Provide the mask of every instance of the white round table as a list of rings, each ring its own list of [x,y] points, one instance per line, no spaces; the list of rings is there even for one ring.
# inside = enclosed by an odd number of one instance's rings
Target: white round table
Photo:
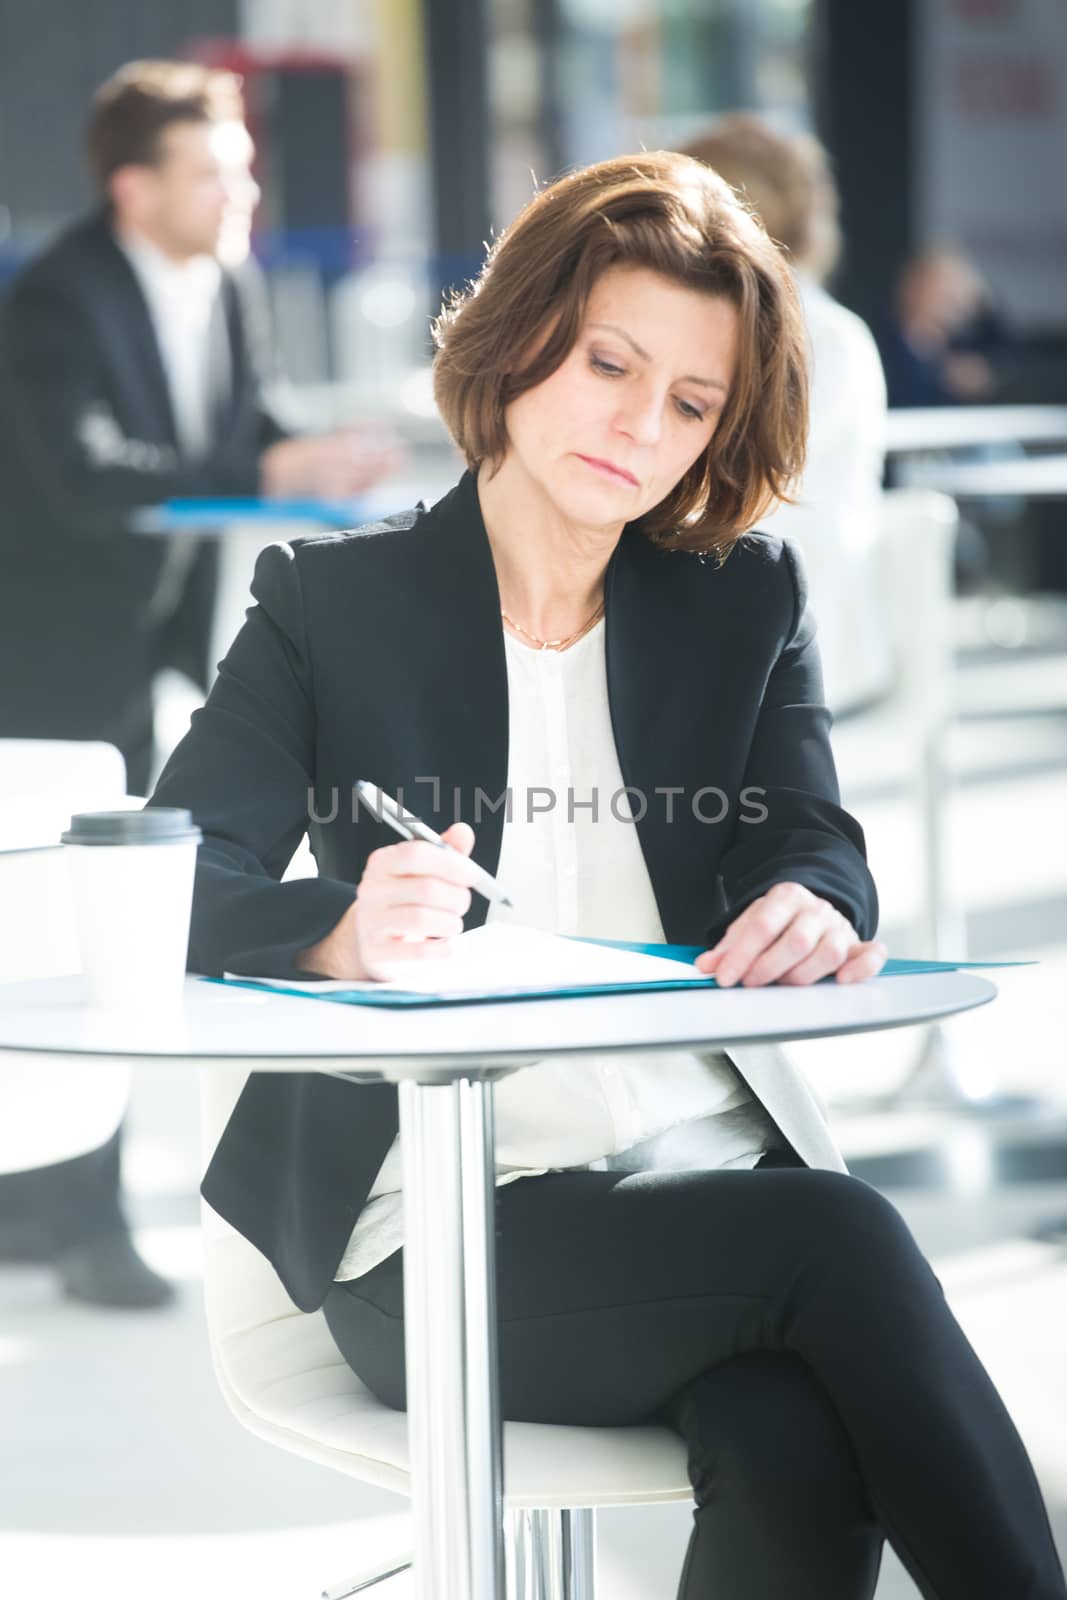
[[[648,1049],[706,1049],[871,1031],[925,1022],[991,1001],[996,986],[971,972],[954,972],[888,977],[857,985],[676,990],[579,998],[390,1009],[333,1003],[189,977],[183,1010],[171,1018],[108,1015],[83,1006],[80,978],[70,977],[0,985],[0,1049],[131,1057],[147,1061],[248,1059],[259,1070],[343,1070],[355,1077],[449,1085],[459,1076],[490,1079],[548,1055]]]
[[[993,983],[966,971],[877,979],[858,985],[679,991],[391,1011],[288,996],[188,979],[182,1012],[174,1017],[115,1017],[84,1007],[77,977],[0,985],[0,1071],[3,1051],[127,1057],[142,1063],[182,1061],[200,1067],[244,1061],[257,1070],[324,1071],[398,1082],[405,1213],[404,1277],[407,1384],[417,1600],[505,1600],[500,1420],[497,1378],[493,1208],[494,1203],[493,1080],[547,1056],[649,1049],[703,1049],[863,1032],[924,1022],[984,1004],[997,994]],[[587,1548],[570,1600],[589,1600],[592,1569]]]

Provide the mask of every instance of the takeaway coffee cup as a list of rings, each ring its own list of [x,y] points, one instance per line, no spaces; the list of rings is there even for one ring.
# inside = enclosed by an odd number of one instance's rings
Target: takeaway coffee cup
[[[196,852],[202,834],[186,809],[152,807],[143,810],[76,814],[62,839],[69,866],[80,949],[85,997],[90,1005],[116,1011],[159,1012],[180,1006],[186,964]]]

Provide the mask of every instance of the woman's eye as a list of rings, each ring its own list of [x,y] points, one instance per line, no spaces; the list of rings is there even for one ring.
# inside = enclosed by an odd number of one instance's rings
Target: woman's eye
[[[589,359],[592,369],[602,375],[613,378],[624,376],[626,369],[590,351]],[[679,398],[676,402],[679,413],[687,420],[706,420],[707,412],[685,400]]]

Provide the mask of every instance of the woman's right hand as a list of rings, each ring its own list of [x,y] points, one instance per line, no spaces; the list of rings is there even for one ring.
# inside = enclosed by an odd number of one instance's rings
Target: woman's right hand
[[[454,823],[441,836],[454,849],[446,850],[425,841],[411,840],[380,848],[369,855],[352,906],[321,941],[296,956],[297,968],[333,978],[362,981],[397,977],[397,969],[407,962],[447,958],[452,952],[452,939],[463,931],[462,917],[471,904],[468,859],[474,843],[474,830],[466,823]]]

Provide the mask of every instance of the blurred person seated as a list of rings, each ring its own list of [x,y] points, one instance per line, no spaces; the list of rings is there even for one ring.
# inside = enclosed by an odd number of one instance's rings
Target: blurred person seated
[[[173,1286],[146,1264],[134,1245],[122,1198],[120,1174],[122,1126],[104,1144],[86,1154],[43,1167],[0,1176],[0,1262],[7,1264],[47,1264],[54,1270],[62,1293],[68,1299],[118,1309],[143,1310],[165,1306],[175,1298]]]
[[[263,402],[261,383],[268,352],[259,280],[247,266],[251,220],[259,195],[237,77],[190,63],[151,61],[127,64],[97,91],[89,120],[85,147],[100,206],[17,274],[0,314],[0,533],[8,582],[0,599],[0,668],[5,689],[0,736],[101,739],[116,745],[125,757],[131,793],[147,791],[152,754],[152,677],[161,666],[174,666],[205,691],[218,550],[184,537],[164,541],[129,531],[134,511],[179,496],[354,496],[397,465],[395,450],[351,427],[316,438],[290,438]]]
[[[896,279],[893,312],[877,329],[891,407],[937,407],[992,403],[998,398],[1000,368],[1011,343],[1008,329],[979,273],[960,252],[942,247],[919,252],[903,264]],[[1019,496],[988,497],[961,518],[955,556],[956,591],[969,594],[981,588],[991,571],[989,540],[1006,527],[1013,546],[1018,546],[1018,521],[1026,506]],[[959,460],[990,461],[1017,459],[1023,452],[1017,442],[1007,439],[1001,442],[959,447],[954,453]]]
[[[893,669],[888,630],[879,601],[875,560],[885,443],[886,387],[874,338],[864,322],[832,298],[824,286],[838,259],[841,245],[838,195],[825,150],[812,135],[779,133],[751,113],[736,113],[724,117],[688,144],[686,152],[714,168],[745,199],[789,260],[807,324],[811,365],[810,417],[805,474],[793,497],[762,519],[761,525],[797,540],[804,553],[819,634],[827,703],[837,715],[863,708],[890,690]]]
[[[263,328],[244,262],[257,197],[238,78],[189,63],[156,61],[127,64],[97,91],[85,143],[99,206],[17,275],[0,317],[0,736],[105,740],[120,748],[133,794],[146,793],[153,750],[152,678],[162,666],[175,667],[206,691],[217,560],[215,544],[147,538],[129,531],[134,510],[178,496],[350,496],[372,484],[395,465],[395,452],[349,428],[318,438],[290,439],[262,402]],[[67,1295],[125,1308],[164,1304],[172,1293],[135,1252],[120,1202],[118,1134],[108,1145],[63,1165],[0,1179],[0,1255],[53,1260]]]
[[[1006,330],[977,271],[963,255],[945,247],[920,252],[902,265],[896,281],[892,314],[877,330],[891,407],[949,406],[993,401],[998,385],[992,356],[1006,341]]]

